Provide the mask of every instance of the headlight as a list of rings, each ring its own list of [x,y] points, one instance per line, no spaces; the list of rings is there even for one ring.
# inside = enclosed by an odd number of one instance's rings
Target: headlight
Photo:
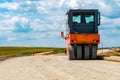
[[[95,43],[98,41],[94,40],[92,41]]]
[[[74,40],[74,44],[75,43],[78,41]]]
[[[93,40],[93,43],[98,43],[100,41],[98,40]]]

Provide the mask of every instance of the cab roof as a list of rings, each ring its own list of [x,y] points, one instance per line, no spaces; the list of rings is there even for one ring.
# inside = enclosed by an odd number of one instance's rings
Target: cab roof
[[[98,9],[71,9],[67,11],[66,14],[67,15],[70,13],[83,12],[98,12]]]

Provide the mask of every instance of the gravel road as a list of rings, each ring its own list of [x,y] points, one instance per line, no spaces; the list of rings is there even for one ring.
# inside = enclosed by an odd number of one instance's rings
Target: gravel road
[[[68,56],[64,55],[51,55],[47,56],[37,56],[19,57],[10,59],[0,62],[0,80],[120,80],[120,63],[116,62],[107,61],[101,60],[78,60],[70,61],[68,60]]]

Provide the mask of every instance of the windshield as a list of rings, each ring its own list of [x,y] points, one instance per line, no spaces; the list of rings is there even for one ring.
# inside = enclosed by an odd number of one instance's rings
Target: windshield
[[[73,23],[81,23],[81,15],[73,15],[72,20]]]
[[[78,15],[73,15],[72,18],[72,22],[75,23],[94,23],[94,15],[92,14],[76,14]]]
[[[85,23],[93,23],[94,21],[94,16],[92,15],[85,15]]]

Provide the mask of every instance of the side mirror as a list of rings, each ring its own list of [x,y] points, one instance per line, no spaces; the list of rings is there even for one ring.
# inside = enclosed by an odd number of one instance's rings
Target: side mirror
[[[64,32],[61,32],[61,37],[64,38]]]
[[[100,12],[98,12],[98,27],[100,24],[100,18],[101,20],[100,16]]]

